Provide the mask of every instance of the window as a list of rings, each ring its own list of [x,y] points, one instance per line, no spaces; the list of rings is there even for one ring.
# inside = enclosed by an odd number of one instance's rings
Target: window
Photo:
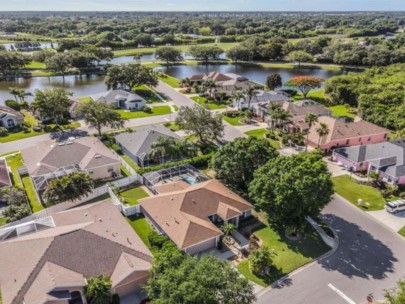
[[[114,170],[114,168],[112,167],[108,167],[107,171],[108,169],[108,172],[113,172]]]
[[[13,119],[8,119],[7,122],[7,126],[10,128],[15,127],[15,123]]]

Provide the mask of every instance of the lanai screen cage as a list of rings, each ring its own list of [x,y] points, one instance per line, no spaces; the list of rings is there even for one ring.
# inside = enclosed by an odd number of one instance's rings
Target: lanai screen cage
[[[35,176],[32,178],[36,188],[38,192],[39,191],[44,190],[48,185],[50,181],[54,180],[74,172],[79,172],[83,171],[80,167],[79,165],[72,165],[70,166],[62,167],[55,171],[54,172],[42,175]]]
[[[208,180],[208,177],[203,174],[193,166],[189,164],[185,164],[174,167],[166,168],[157,171],[145,173],[143,176],[144,178],[144,183],[153,193],[157,193],[154,186],[161,184],[179,181],[179,180],[183,180],[191,184],[195,184],[204,181]]]

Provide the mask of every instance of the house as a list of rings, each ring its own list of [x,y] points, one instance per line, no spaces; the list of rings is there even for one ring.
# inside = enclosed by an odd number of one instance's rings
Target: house
[[[344,119],[334,118],[325,116],[321,116],[316,124],[310,129],[308,137],[308,144],[312,146],[317,146],[319,140],[319,145],[322,150],[329,150],[344,146],[353,146],[377,143],[387,141],[389,130],[386,129],[360,119],[358,119],[353,122],[348,122]],[[322,123],[326,124],[329,130],[329,134],[320,138],[316,131],[319,127],[321,122]]]
[[[70,101],[70,106],[68,112],[71,118],[74,119],[78,119],[83,117],[82,113],[78,113],[77,109],[78,109],[81,103],[79,100],[71,96],[68,96],[68,97]]]
[[[382,180],[394,184],[405,185],[405,139],[358,146],[337,148],[333,152],[332,159],[355,172],[360,171],[377,172]]]
[[[291,99],[288,94],[280,91],[271,91],[257,90],[254,97],[250,100],[250,108],[255,114],[255,110],[259,104],[276,103],[282,104],[285,102],[289,102]],[[233,107],[240,110],[248,109],[249,105],[249,101],[245,98],[239,100],[233,99]]]
[[[158,185],[155,189],[162,194],[156,196],[140,200],[141,209],[144,214],[157,230],[167,235],[177,246],[181,250],[190,254],[194,254],[211,249],[216,247],[223,233],[220,228],[223,224],[232,223],[236,226],[239,226],[239,221],[249,216],[253,207],[250,203],[245,200],[222,184],[217,180],[209,180],[198,184],[190,185],[181,181],[179,187],[169,187],[165,184],[160,187],[164,187],[163,192]]]
[[[183,139],[180,136],[173,132],[169,129],[160,124],[156,124],[154,125],[148,125],[139,127],[135,129],[130,133],[127,132],[119,134],[115,136],[115,140],[123,152],[127,155],[137,164],[142,167],[147,166],[154,162],[154,160],[149,158],[149,155],[152,149],[153,144],[161,137],[166,138],[170,138],[177,142]],[[165,162],[171,160],[171,158],[167,157],[163,160]]]
[[[209,91],[210,95],[215,98],[219,97],[223,94],[228,97],[232,96],[236,89],[242,89],[240,90],[246,89],[250,86],[256,86],[258,85],[248,80],[246,77],[232,73],[227,73],[223,74],[218,72],[211,72],[208,74],[201,74],[193,75],[188,79],[192,83],[198,83],[200,84],[207,80],[211,80],[215,82],[215,88]]]
[[[10,187],[12,186],[12,182],[11,182],[9,169],[7,165],[7,163],[5,159],[0,159],[0,189],[4,187]]]
[[[120,159],[98,139],[94,137],[83,137],[64,142],[57,143],[50,141],[42,142],[33,147],[22,150],[22,154],[25,166],[32,179],[37,190],[44,190],[50,181],[73,172],[86,172],[90,174],[94,180],[110,179],[120,175]]]
[[[83,304],[87,303],[84,294],[88,279],[94,276],[102,275],[109,276],[112,281],[112,293],[116,293],[121,297],[137,293],[147,281],[152,260],[152,254],[111,201],[107,200],[102,202],[88,205],[53,214],[45,219],[22,224],[25,232],[17,238],[16,228],[10,227],[10,234],[0,241],[0,287],[3,304],[19,304],[23,303],[38,304],[63,304],[72,303]]]
[[[22,121],[23,123],[24,117],[20,112],[16,111],[8,106],[0,105],[0,127],[3,127],[7,129],[11,129],[19,126]]]
[[[131,111],[142,110],[146,104],[146,100],[144,99],[136,93],[120,89],[114,90],[107,91],[103,93],[91,96],[91,99],[95,101],[100,101],[105,102],[109,104],[113,104],[117,109],[123,109]]]

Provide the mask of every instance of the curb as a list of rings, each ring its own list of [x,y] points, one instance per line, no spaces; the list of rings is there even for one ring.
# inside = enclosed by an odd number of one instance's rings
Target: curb
[[[312,261],[306,264],[305,264],[289,273],[271,284],[270,286],[264,288],[254,295],[258,298],[267,292],[281,286],[285,280],[290,278],[304,270],[312,266],[322,260],[329,257],[334,254],[337,250],[339,246],[339,239],[337,234],[335,230],[329,226],[330,225],[326,223],[334,235],[335,242],[334,247],[332,247],[329,251],[322,255],[316,258]]]

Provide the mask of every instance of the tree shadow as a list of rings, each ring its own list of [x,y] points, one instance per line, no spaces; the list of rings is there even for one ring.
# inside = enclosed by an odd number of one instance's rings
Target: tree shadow
[[[349,222],[342,218],[332,214],[327,214],[322,217],[337,233],[339,237],[339,245],[337,251],[331,256],[325,259],[320,260],[319,264],[328,271],[337,271],[350,278],[355,277],[379,279],[380,280],[386,278],[388,273],[394,272],[394,263],[398,260],[394,256],[392,250],[385,244],[379,240],[374,238],[370,233],[362,229],[354,223]]]
[[[67,140],[72,137],[74,137],[74,138],[87,136],[88,133],[85,131],[77,129],[68,129],[70,130],[54,132],[50,133],[51,140],[52,139],[58,141],[63,141]]]

